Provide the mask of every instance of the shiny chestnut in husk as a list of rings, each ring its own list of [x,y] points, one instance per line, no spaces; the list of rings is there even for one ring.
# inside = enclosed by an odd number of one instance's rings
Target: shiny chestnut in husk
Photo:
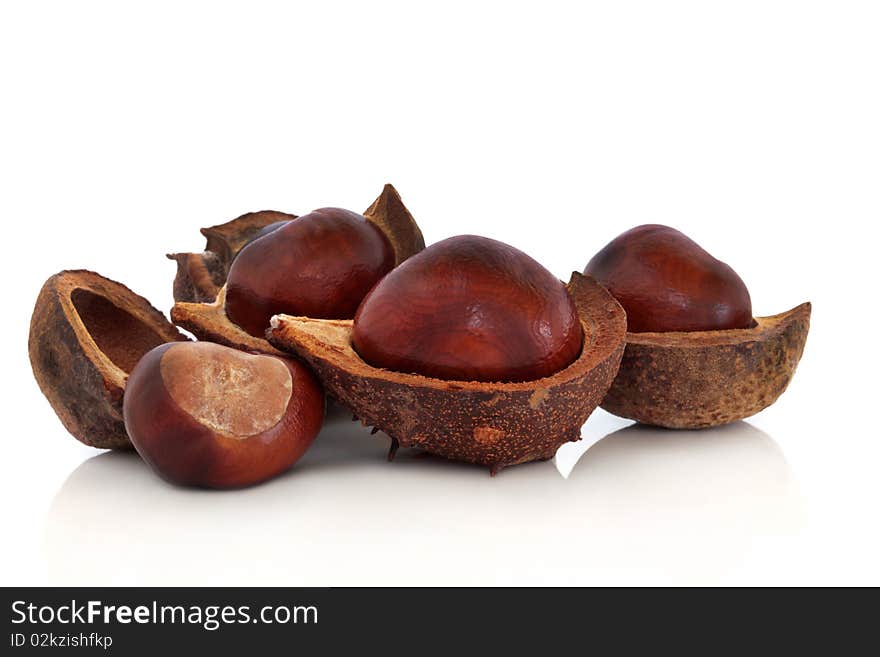
[[[243,248],[232,263],[227,279],[226,312],[230,320],[253,336],[263,337],[273,315],[283,313],[321,318],[352,318],[365,294],[395,265],[394,251],[386,237],[362,215],[338,208],[324,208],[295,219],[260,237]]]
[[[268,339],[275,348],[296,353],[311,365],[333,398],[352,410],[361,421],[392,437],[392,455],[397,446],[412,447],[452,459],[488,465],[493,473],[505,466],[553,457],[560,444],[580,439],[582,425],[606,393],[616,373],[624,347],[625,315],[619,303],[594,279],[575,273],[566,287],[527,255],[502,243],[478,237],[462,236],[435,244],[394,270],[366,297],[354,320],[327,320],[281,315],[273,317]]]
[[[617,375],[601,406],[606,410],[620,416],[663,427],[695,429],[720,425],[748,417],[774,403],[790,382],[802,354],[809,328],[811,307],[808,302],[777,316],[753,318],[749,293],[737,274],[680,232],[666,226],[646,225],[624,232],[593,257],[585,270],[606,286],[627,312],[628,330],[624,355]]]
[[[355,350],[368,364],[395,371],[413,373],[446,380],[515,382],[539,379],[561,370],[575,360],[582,346],[582,332],[575,307],[563,284],[544,267],[524,253],[504,243],[479,236],[466,235],[450,238],[429,247],[386,276],[366,297],[355,315],[352,338]]]
[[[298,361],[269,355],[251,354],[207,342],[164,344],[148,352],[133,369],[127,384],[123,404],[125,426],[136,450],[157,473],[172,483],[217,488],[239,487],[261,482],[290,468],[309,447],[321,427],[324,411],[324,396],[322,388],[310,370]]]
[[[660,225],[643,225],[627,231],[610,242],[589,261],[584,273],[593,276],[610,291],[626,310],[629,332],[698,331],[747,328],[754,324],[749,293],[742,280],[730,266],[714,258],[695,242],[675,229]]]
[[[169,256],[179,264],[174,286],[176,304],[171,313],[172,320],[200,338],[240,349],[282,355],[263,338],[272,312],[315,314],[319,317],[352,317],[362,298],[381,275],[424,248],[424,239],[418,226],[392,185],[386,184],[378,198],[360,215],[343,210],[325,209],[300,217],[273,211],[263,211],[244,215],[224,224],[201,230],[208,239],[205,253],[180,253]]]

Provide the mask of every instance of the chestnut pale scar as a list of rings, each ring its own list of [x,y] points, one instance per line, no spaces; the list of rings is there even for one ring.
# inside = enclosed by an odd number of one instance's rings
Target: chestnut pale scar
[[[284,415],[292,394],[292,379],[288,368],[278,359],[232,351],[216,344],[203,342],[188,345],[188,349],[169,348],[162,357],[160,365],[161,376],[169,393],[181,408],[203,425],[233,438],[244,438],[261,433],[277,424]]]

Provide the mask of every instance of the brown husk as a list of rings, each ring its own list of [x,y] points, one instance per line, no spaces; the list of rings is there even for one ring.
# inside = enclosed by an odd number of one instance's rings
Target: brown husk
[[[171,312],[172,322],[192,332],[198,338],[245,350],[279,354],[265,339],[253,337],[230,321],[225,312],[225,281],[232,258],[248,241],[240,236],[248,231],[249,238],[260,228],[280,220],[277,216],[270,221],[255,216],[266,212],[246,215],[227,224],[202,231],[208,238],[208,245],[226,253],[226,245],[233,244],[238,248],[227,250],[232,256],[209,256],[210,250],[204,254],[176,254],[167,256],[178,261],[178,274],[175,280],[175,304]],[[395,253],[396,266],[425,247],[421,231],[393,186],[387,183],[381,193],[363,215],[386,235]],[[266,222],[255,228],[256,222]],[[250,216],[249,223],[241,221]],[[284,215],[290,219],[294,215]]]
[[[67,430],[85,444],[100,448],[131,448],[122,417],[122,397],[128,375],[142,354],[159,344],[187,339],[157,310],[145,299],[121,284],[89,271],[61,271],[47,280],[39,293],[31,320],[28,349],[33,372],[39,386]]]
[[[206,247],[203,253],[181,253],[167,254],[168,258],[176,261],[178,267],[173,286],[174,301],[200,303],[214,301],[220,289],[225,283],[228,272],[235,255],[263,228],[276,222],[294,220],[296,215],[269,210],[244,214],[224,224],[201,229],[201,233],[206,237]]]
[[[619,416],[662,427],[696,429],[725,424],[751,416],[775,402],[789,384],[803,352],[809,328],[811,304],[805,303],[782,314],[757,319],[754,328],[716,331],[662,333],[628,333],[626,348],[617,377],[602,404],[602,408]]]
[[[567,287],[580,316],[585,336],[583,351],[574,363],[550,377],[524,383],[495,383],[448,381],[374,368],[360,358],[351,345],[352,320],[322,320],[282,315],[274,317],[267,337],[275,347],[299,355],[313,367],[331,396],[352,410],[364,423],[381,429],[402,446],[416,447],[448,458],[491,466],[493,473],[504,466],[552,457],[561,444],[579,439],[581,427],[604,396],[618,368],[624,347],[625,313],[607,291],[591,278],[574,273]]]
[[[366,218],[383,232],[391,244],[396,256],[395,267],[407,259],[425,248],[425,242],[420,229],[411,214],[404,205],[398,191],[390,184],[386,184],[381,194],[363,214]]]
[[[176,302],[171,311],[171,319],[177,325],[189,331],[200,340],[209,341],[245,351],[253,351],[278,355],[285,355],[270,345],[266,340],[250,335],[232,322],[228,317],[225,311],[226,288],[224,284],[213,303],[194,303]]]

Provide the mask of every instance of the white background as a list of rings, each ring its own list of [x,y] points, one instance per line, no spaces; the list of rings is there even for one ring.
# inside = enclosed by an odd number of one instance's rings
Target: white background
[[[119,2],[75,2],[3,3],[0,15],[0,218],[3,228],[3,448],[0,460],[0,583],[9,584],[880,584],[878,511],[877,332],[876,224],[880,216],[880,24],[876,2],[445,2],[430,8],[419,3],[145,3],[140,10]],[[198,229],[264,207],[301,213],[326,204],[364,210],[388,180],[396,185],[430,242],[464,232],[485,234],[524,249],[564,279],[617,233],[643,222],[668,222],[737,269],[751,290],[755,314],[775,314],[810,299],[815,305],[811,333],[796,378],[777,404],[743,423],[703,433],[626,429],[629,423],[597,410],[583,429],[583,441],[562,447],[555,461],[511,468],[492,480],[483,469],[401,454],[393,465],[383,461],[388,438],[369,437],[348,419],[333,418],[306,457],[287,476],[251,490],[217,493],[176,489],[160,481],[134,455],[101,454],[66,434],[33,380],[25,350],[29,317],[41,282],[61,268],[89,268],[123,282],[168,311],[174,266],[163,254],[203,248]]]

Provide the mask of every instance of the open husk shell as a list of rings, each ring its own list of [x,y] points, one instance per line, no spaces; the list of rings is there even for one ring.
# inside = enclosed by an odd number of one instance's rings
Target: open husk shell
[[[627,333],[626,347],[618,374],[602,404],[602,408],[616,415],[660,427],[697,429],[725,424],[751,416],[770,405],[784,392],[793,376],[804,349],[810,323],[811,303],[804,303],[784,313],[769,317],[757,318],[753,328],[715,331],[655,333]]]
[[[361,359],[351,345],[352,320],[322,320],[282,315],[274,317],[267,337],[276,348],[299,355],[312,366],[332,397],[346,406],[365,423],[383,431],[401,446],[418,448],[447,458],[491,466],[493,473],[504,466],[552,457],[561,444],[579,439],[582,425],[604,396],[617,371],[624,348],[625,312],[609,293],[593,279],[574,272],[568,287],[584,329],[584,345],[578,360],[556,374],[536,381],[517,383],[496,383],[449,381],[374,368]]]
[[[178,273],[175,283],[175,304],[171,312],[172,322],[192,332],[197,338],[236,348],[273,354],[281,353],[263,339],[252,336],[229,320],[225,311],[226,276],[233,257],[259,229],[280,219],[251,218],[248,224],[248,239],[241,239],[245,216],[227,224],[202,231],[209,237],[208,245],[227,255],[213,257],[210,250],[204,254],[177,254],[168,256],[178,261]],[[365,217],[382,231],[392,246],[395,256],[395,266],[426,247],[421,231],[393,186],[387,183],[381,194],[364,213]],[[177,294],[178,287],[183,288],[198,290],[198,294]],[[266,222],[255,228],[255,222]],[[258,216],[266,213],[251,213]]]
[[[100,448],[131,448],[122,419],[122,398],[128,375],[143,354],[159,344],[187,339],[157,310],[145,299],[121,284],[89,271],[61,271],[47,280],[39,293],[31,320],[28,346],[31,365],[38,385],[67,430],[84,444]]]

